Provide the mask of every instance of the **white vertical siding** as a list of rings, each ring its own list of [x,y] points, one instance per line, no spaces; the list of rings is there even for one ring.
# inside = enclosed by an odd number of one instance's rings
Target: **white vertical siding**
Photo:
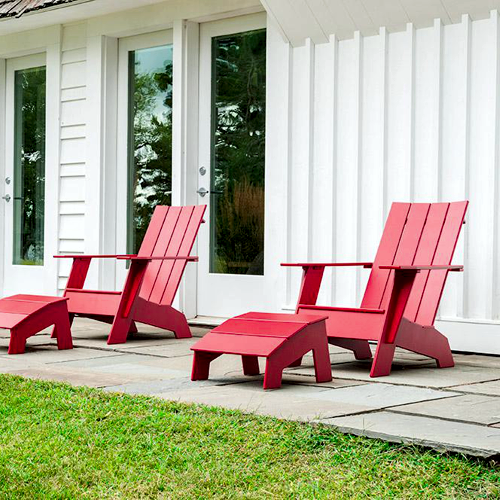
[[[465,263],[466,273],[450,275],[440,314],[449,319],[493,323],[500,318],[500,264],[499,245],[500,227],[499,200],[500,178],[500,35],[498,14],[493,12],[490,18],[473,22],[465,15],[459,24],[443,26],[438,20],[431,27],[415,29],[410,23],[404,31],[388,34],[384,28],[376,36],[364,37],[356,33],[353,39],[338,41],[333,35],[328,42],[315,45],[309,40],[305,46],[292,48],[291,159],[291,233],[289,255],[293,260],[305,259],[347,261],[373,259],[387,212],[392,201],[448,201],[469,199],[471,204],[455,261]],[[357,280],[352,270],[330,271],[321,298],[328,303],[357,305],[366,279],[363,275]],[[289,282],[286,295],[288,307],[293,307],[298,285],[298,276]]]
[[[60,121],[61,133],[60,156],[60,183],[59,212],[60,216],[59,231],[59,252],[66,253],[83,253],[85,241],[85,211],[86,133],[86,27],[86,23],[65,26],[63,29],[61,63],[61,114]],[[61,260],[59,264],[59,290],[64,289],[66,279],[69,273],[69,261]]]

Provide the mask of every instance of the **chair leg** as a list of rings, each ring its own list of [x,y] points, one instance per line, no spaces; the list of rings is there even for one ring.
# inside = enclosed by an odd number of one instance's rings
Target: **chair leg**
[[[370,373],[370,377],[375,377],[386,376],[390,375],[396,344],[394,343],[386,343],[382,341],[379,341],[376,351],[374,359],[372,365]]]
[[[133,321],[132,320],[129,331],[128,333],[132,333],[133,334],[138,332],[138,330],[135,322]]]
[[[174,332],[176,339],[185,338],[191,338],[192,336],[190,328],[186,319],[185,315],[179,311],[173,308],[171,308],[168,318],[169,328]]]
[[[260,375],[260,369],[257,356],[242,355],[242,359],[243,369],[244,375],[251,376]]]
[[[222,355],[218,353],[212,353],[199,351],[195,351],[193,359],[192,372],[191,376],[191,380],[195,381],[198,380],[207,380],[209,376],[210,362]]]
[[[353,351],[356,360],[364,360],[372,358],[372,353],[368,341],[355,339],[351,339],[335,338],[333,337],[328,339],[329,343],[349,350]]]
[[[454,367],[454,359],[449,344],[448,339],[433,327],[428,327],[422,326],[404,319],[403,319],[396,338],[396,343],[399,347],[435,359],[439,368]]]
[[[263,387],[265,390],[270,389],[276,389],[281,388],[283,367],[278,363],[274,356],[267,357],[265,371]]]
[[[117,315],[114,320],[108,339],[107,343],[108,345],[125,343],[127,339],[128,332],[130,331],[132,321],[130,317],[126,318],[121,318]]]

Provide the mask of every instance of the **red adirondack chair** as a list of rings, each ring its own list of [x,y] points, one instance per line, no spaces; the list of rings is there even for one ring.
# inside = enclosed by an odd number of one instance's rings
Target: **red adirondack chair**
[[[319,314],[326,317],[328,342],[354,351],[356,359],[370,359],[372,355],[368,340],[378,342],[370,373],[372,377],[389,375],[396,346],[433,358],[441,368],[455,366],[448,341],[433,325],[447,276],[449,271],[463,271],[463,266],[450,266],[467,208],[468,202],[427,204],[421,203],[393,203],[374,263],[298,263],[281,265],[302,267],[304,271],[296,312],[300,314]],[[324,271],[327,266],[361,266],[372,269],[360,308],[342,308],[316,305],[318,295]]]
[[[73,258],[73,264],[64,295],[68,299],[68,306],[71,322],[75,315],[86,317],[112,324],[112,328],[108,338],[108,344],[125,343],[128,333],[136,331],[135,321],[173,331],[177,338],[190,338],[191,333],[184,314],[171,307],[187,262],[195,262],[199,258],[189,256],[198,232],[206,206],[169,207],[157,205],[139,251],[137,255],[61,255],[57,258]],[[90,264],[93,258],[108,258],[129,260],[131,264],[123,290],[119,292],[113,291],[87,290],[83,288]]]

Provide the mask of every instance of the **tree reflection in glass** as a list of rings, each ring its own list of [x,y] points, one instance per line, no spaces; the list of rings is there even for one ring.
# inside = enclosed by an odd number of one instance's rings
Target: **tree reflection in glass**
[[[214,38],[212,50],[213,69],[212,108],[211,226],[211,248],[210,271],[216,273],[262,275],[264,267],[264,186],[265,164],[265,108],[266,86],[266,30],[259,30]]]
[[[39,67],[16,71],[14,95],[15,102],[14,115],[15,138],[14,151],[14,180],[13,265],[44,265],[44,223],[45,201],[45,165],[46,71],[45,67]]]
[[[129,222],[128,241],[128,251],[134,254],[138,251],[156,205],[171,205],[172,179],[172,58],[173,54],[171,45],[131,51],[129,55],[129,187],[128,218]]]

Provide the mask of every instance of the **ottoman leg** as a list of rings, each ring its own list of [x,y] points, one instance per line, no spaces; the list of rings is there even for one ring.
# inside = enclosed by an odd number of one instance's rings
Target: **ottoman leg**
[[[69,315],[67,311],[67,306],[65,302],[58,305],[58,311],[54,326],[53,334],[57,338],[58,350],[72,349],[73,347],[72,337],[71,330],[71,324]]]
[[[329,350],[325,324],[324,322],[315,326],[317,335],[317,339],[313,348],[313,357],[315,370],[316,380],[318,383],[323,382],[330,382],[332,379],[332,374]]]
[[[211,361],[217,358],[222,354],[218,353],[214,353],[198,351],[194,352],[193,362],[191,380],[195,381],[198,380],[207,380],[209,376],[209,370]]]
[[[26,338],[18,328],[12,328],[11,333],[8,352],[9,355],[18,354],[22,354],[25,352],[26,342]]]
[[[75,314],[71,314],[71,313],[67,316],[69,316],[69,319],[70,329],[72,325],[74,320]],[[52,329],[51,336],[51,338],[57,338],[57,333],[55,325]]]
[[[258,375],[260,374],[260,370],[257,356],[252,356],[242,355],[242,359],[243,369],[244,374],[250,376]]]
[[[281,388],[283,367],[281,367],[273,357],[269,357],[266,361],[266,366],[263,387],[265,389],[276,389]]]
[[[313,351],[314,366],[315,368],[316,382],[330,382],[332,379],[332,372],[329,355],[328,349],[319,348],[315,348]]]
[[[300,357],[289,365],[289,367],[300,367],[302,365],[302,361],[303,357],[302,356]]]

